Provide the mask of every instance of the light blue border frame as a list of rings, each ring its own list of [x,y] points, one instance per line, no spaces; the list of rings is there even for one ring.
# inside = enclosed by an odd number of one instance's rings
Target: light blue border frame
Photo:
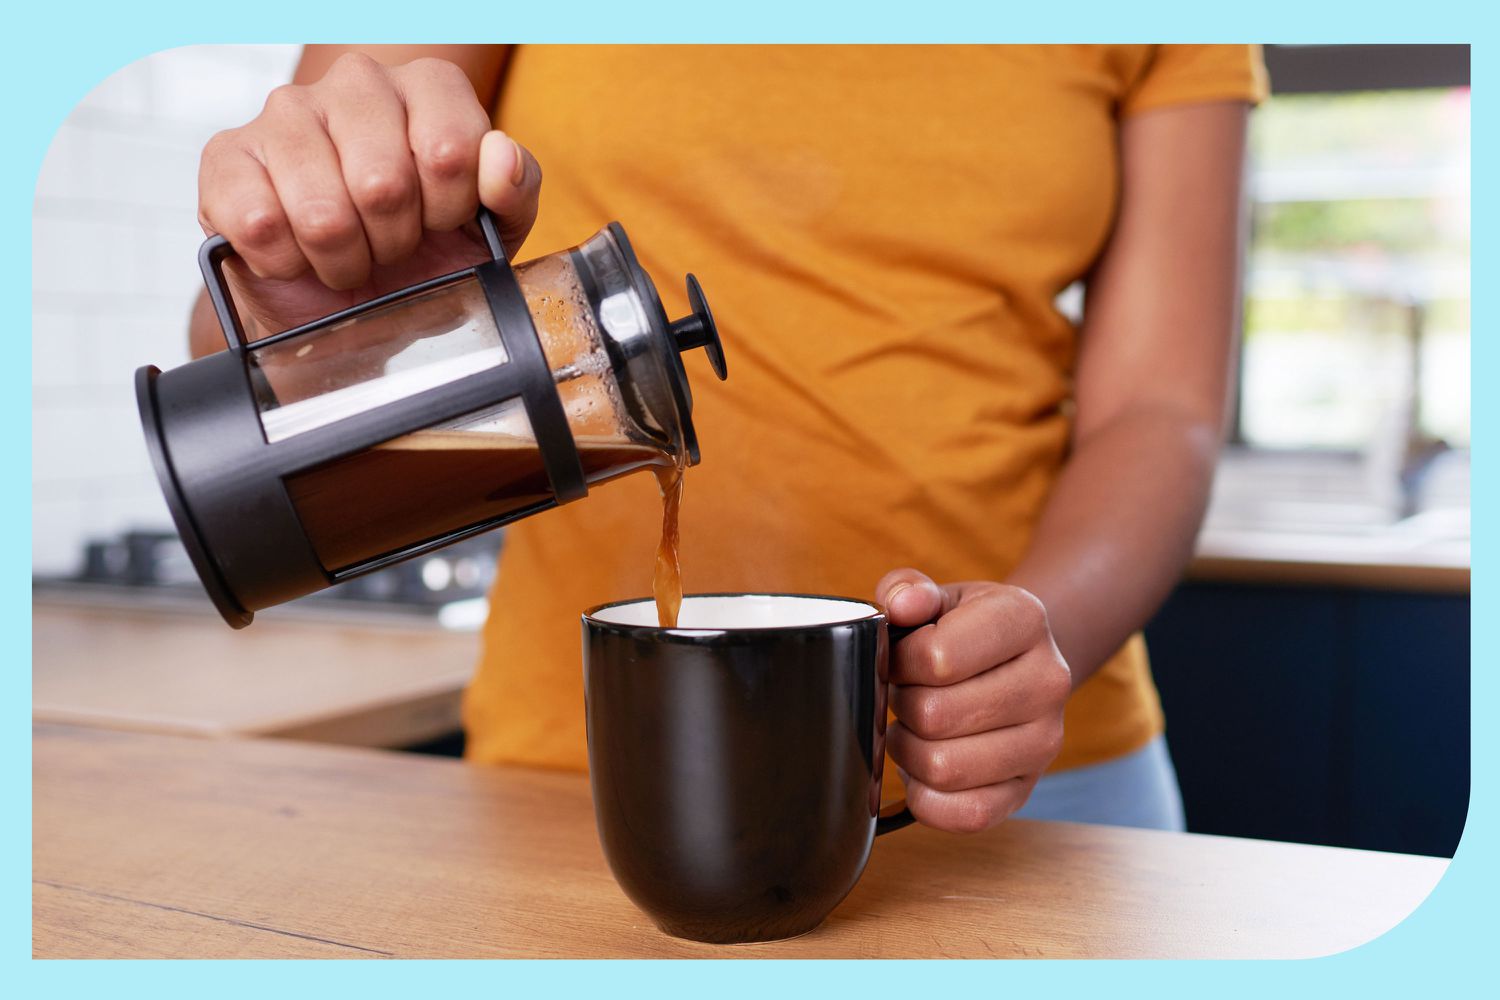
[[[266,0],[240,6],[179,2],[94,4],[80,0],[8,12],[4,86],[8,139],[0,166],[3,308],[12,318],[0,348],[8,391],[0,399],[6,455],[30,457],[30,272],[31,203],[41,159],[64,116],[98,81],[137,58],[176,45],[220,42],[517,40],[524,41],[1054,41],[1471,42],[1475,92],[1487,93],[1490,18],[1478,4],[1436,0],[1399,4],[1268,0],[1253,4],[1079,2],[1025,6],[949,2],[840,4],[769,0],[753,3],[636,3],[581,0],[529,4],[454,0],[440,4]],[[13,968],[3,981],[12,996],[151,996],[187,993],[220,997],[321,994],[363,997],[490,993],[520,997],[570,986],[609,997],[712,991],[713,998],[764,996],[768,988],[832,994],[858,989],[919,995],[957,989],[983,996],[1009,992],[1238,996],[1326,993],[1431,994],[1492,984],[1496,836],[1493,809],[1495,727],[1474,726],[1474,783],[1468,829],[1448,875],[1418,911],[1385,937],[1346,954],[1312,962],[1158,963],[538,963],[410,962],[391,967],[347,963],[34,962],[30,956],[30,652],[28,503],[19,476],[4,505],[14,524],[0,541],[2,640],[7,655],[3,777],[11,819],[5,824],[3,949]],[[1474,651],[1479,664],[1495,664],[1497,629],[1486,578],[1475,572],[1475,603]],[[1484,178],[1495,156],[1495,112],[1483,97],[1473,102],[1473,177]],[[1474,448],[1474,507],[1485,507],[1497,474],[1484,447]],[[1473,712],[1495,707],[1496,672],[1473,671]],[[1494,341],[1473,337],[1473,370],[1496,373]],[[1472,193],[1476,230],[1486,233],[1495,208],[1486,188]],[[1473,412],[1475,428],[1495,429],[1489,397],[1477,395]],[[1481,276],[1491,254],[1482,236],[1475,241],[1474,271]],[[1475,330],[1483,330],[1489,304],[1480,293],[1474,300]],[[1482,528],[1473,535],[1476,565],[1491,545]]]

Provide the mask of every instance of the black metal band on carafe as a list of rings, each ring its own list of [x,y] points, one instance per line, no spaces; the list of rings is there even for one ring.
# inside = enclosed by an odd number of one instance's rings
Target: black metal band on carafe
[[[149,365],[137,372],[137,397],[151,457],[184,546],[217,610],[236,629],[251,623],[254,610],[278,604],[587,495],[587,484],[568,421],[533,321],[490,215],[482,210],[479,220],[492,260],[373,300],[254,342],[248,342],[223,275],[223,261],[234,251],[222,236],[204,242],[199,257],[207,289],[230,350],[164,373]],[[542,502],[344,567],[324,567],[285,488],[286,478],[413,432],[458,419],[517,396],[521,399],[553,494]],[[468,278],[476,276],[491,311],[507,362],[277,441],[268,441],[249,380],[248,353],[340,323],[411,296]],[[192,504],[181,480],[184,469],[193,474]],[[169,446],[161,428],[167,419],[174,427]],[[243,393],[215,391],[238,382]]]

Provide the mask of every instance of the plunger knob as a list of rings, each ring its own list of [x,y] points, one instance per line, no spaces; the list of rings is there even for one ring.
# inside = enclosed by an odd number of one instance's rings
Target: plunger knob
[[[727,380],[727,368],[722,346],[711,311],[698,281],[694,275],[688,274],[686,279],[689,302],[692,313],[670,324],[670,333],[679,352],[701,347],[705,349],[712,368],[720,380]]]

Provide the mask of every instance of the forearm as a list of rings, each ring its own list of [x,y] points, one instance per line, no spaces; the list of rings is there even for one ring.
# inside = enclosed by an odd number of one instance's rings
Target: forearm
[[[1172,588],[1189,558],[1205,510],[1221,436],[1218,424],[1165,408],[1144,408],[1121,415],[1078,441],[1047,502],[1025,557],[1005,581],[1033,592],[1045,605],[1056,642],[1071,668],[1075,686],[1093,674],[1132,633],[1143,626]]]
[[[1076,411],[1073,449],[1038,522],[1028,553],[1007,582],[1034,592],[1047,609],[1054,636],[1078,684],[1093,674],[1156,610],[1187,563],[1204,512],[1223,429],[1238,313],[1238,266],[1243,221],[1240,185],[1247,112],[1245,105],[1229,102],[1167,108],[1134,116],[1121,127],[1122,195],[1116,226],[1089,279],[1074,388]]]

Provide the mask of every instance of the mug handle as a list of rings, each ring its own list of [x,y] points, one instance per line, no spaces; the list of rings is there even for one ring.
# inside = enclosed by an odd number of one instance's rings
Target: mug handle
[[[915,819],[904,798],[882,808],[877,818],[875,834],[878,836],[901,829],[914,823]],[[891,652],[899,641],[925,625],[905,627],[888,624],[888,639]]]

